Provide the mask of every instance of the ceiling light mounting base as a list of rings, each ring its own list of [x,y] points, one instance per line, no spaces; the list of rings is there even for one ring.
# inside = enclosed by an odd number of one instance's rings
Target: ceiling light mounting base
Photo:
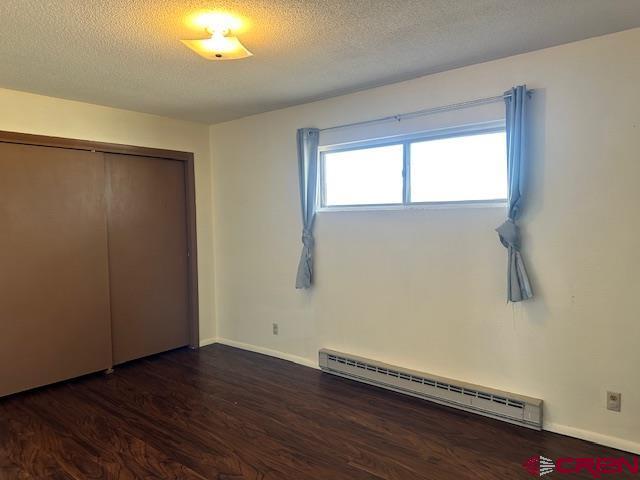
[[[228,28],[223,28],[223,29],[211,27],[206,27],[205,30],[210,37],[227,37],[230,33],[230,29]]]

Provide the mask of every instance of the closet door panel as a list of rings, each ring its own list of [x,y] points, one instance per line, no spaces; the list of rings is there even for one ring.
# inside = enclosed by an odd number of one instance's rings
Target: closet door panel
[[[115,364],[187,345],[189,341],[187,259],[187,234],[184,163],[177,161],[129,155],[106,154],[108,182],[108,225],[113,354]]]
[[[5,395],[111,367],[111,351],[105,191],[104,154],[68,149],[0,143],[0,395]]]

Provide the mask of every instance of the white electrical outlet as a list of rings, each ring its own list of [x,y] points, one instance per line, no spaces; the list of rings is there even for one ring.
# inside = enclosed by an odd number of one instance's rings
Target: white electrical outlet
[[[620,412],[621,410],[621,392],[613,392],[607,391],[607,409],[611,411]]]
[[[279,329],[278,325],[277,323],[273,323],[272,326],[272,331],[273,335],[278,335]]]

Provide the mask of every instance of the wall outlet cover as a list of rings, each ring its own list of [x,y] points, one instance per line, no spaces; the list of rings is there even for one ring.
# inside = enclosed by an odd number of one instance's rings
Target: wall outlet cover
[[[621,410],[621,392],[615,392],[607,391],[607,409],[611,411],[620,412]]]

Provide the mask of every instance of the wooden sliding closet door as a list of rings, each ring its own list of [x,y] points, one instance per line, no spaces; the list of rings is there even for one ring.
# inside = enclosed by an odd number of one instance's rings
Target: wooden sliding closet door
[[[111,353],[107,241],[104,188],[104,160],[103,153],[6,143],[0,143],[0,396],[111,367]]]
[[[146,157],[115,154],[105,154],[107,165],[108,230],[113,352],[114,365],[189,344],[187,233],[184,162]]]

